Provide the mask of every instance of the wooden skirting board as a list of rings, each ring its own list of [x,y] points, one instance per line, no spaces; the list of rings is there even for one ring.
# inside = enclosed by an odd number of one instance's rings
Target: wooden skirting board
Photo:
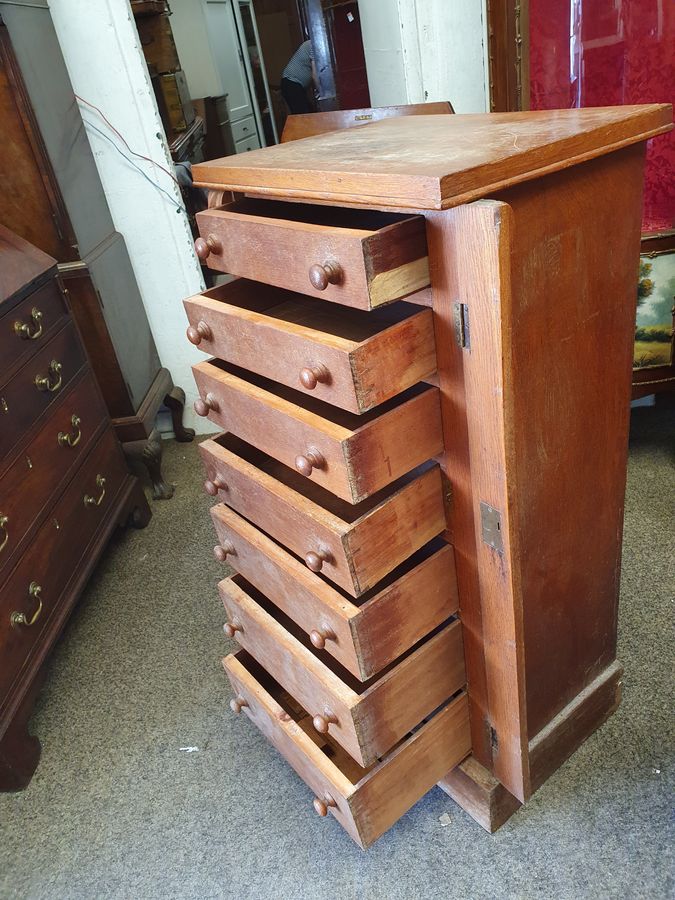
[[[568,759],[581,744],[615,712],[621,700],[623,667],[616,660],[529,742],[529,754],[532,789],[536,790]],[[520,802],[508,792],[500,782],[471,755],[437,784],[479,824],[490,833],[497,831],[521,806]]]

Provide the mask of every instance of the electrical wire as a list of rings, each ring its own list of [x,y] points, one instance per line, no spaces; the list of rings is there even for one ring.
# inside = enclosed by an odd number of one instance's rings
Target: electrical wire
[[[93,130],[109,142],[120,155],[137,171],[156,189],[166,196],[178,211],[182,211],[187,215],[185,207],[178,203],[174,197],[167,191],[159,185],[154,182],[130,157],[126,155],[120,147],[114,142],[112,138],[92,123],[90,122],[85,122],[85,127]]]
[[[96,111],[106,123],[109,127],[125,145],[127,149],[132,155],[151,163],[171,177],[180,189],[180,185],[174,173],[153,159],[137,152],[132,149],[124,137],[114,125],[110,121],[99,107],[75,93],[74,95],[76,99],[85,104]]]

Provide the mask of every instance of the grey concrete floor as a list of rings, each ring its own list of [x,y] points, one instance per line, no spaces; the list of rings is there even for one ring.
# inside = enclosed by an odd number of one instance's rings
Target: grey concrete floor
[[[311,810],[311,793],[244,716],[234,717],[228,709],[229,689],[218,661],[233,645],[222,636],[223,613],[215,589],[220,569],[211,557],[213,538],[195,445],[167,444],[166,474],[177,486],[173,501],[154,503],[154,518],[146,531],[121,533],[108,548],[49,664],[50,672],[31,725],[43,742],[43,761],[25,793],[0,796],[0,897],[5,898],[419,898],[655,898],[673,896],[672,614],[675,583],[675,529],[673,525],[675,416],[663,410],[639,409],[634,414],[626,514],[620,626],[620,657],[625,666],[624,701],[620,709],[494,837],[485,833],[436,787],[367,853],[357,848],[330,817],[322,821]],[[450,825],[438,822],[447,812]]]

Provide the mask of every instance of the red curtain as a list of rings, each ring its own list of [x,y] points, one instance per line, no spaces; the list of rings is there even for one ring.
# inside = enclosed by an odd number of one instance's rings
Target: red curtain
[[[530,101],[532,109],[547,109],[615,105],[675,101],[675,0],[530,0]],[[648,142],[643,223],[643,231],[659,231],[675,227],[675,133],[671,132]]]

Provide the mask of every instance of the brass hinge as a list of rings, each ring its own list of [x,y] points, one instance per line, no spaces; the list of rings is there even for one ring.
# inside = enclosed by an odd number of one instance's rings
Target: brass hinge
[[[469,311],[467,304],[455,303],[453,307],[454,323],[455,335],[458,346],[464,349],[470,349]]]
[[[501,554],[504,550],[502,530],[501,529],[501,512],[484,501],[480,501],[481,527],[481,534],[483,542],[487,544]]]

